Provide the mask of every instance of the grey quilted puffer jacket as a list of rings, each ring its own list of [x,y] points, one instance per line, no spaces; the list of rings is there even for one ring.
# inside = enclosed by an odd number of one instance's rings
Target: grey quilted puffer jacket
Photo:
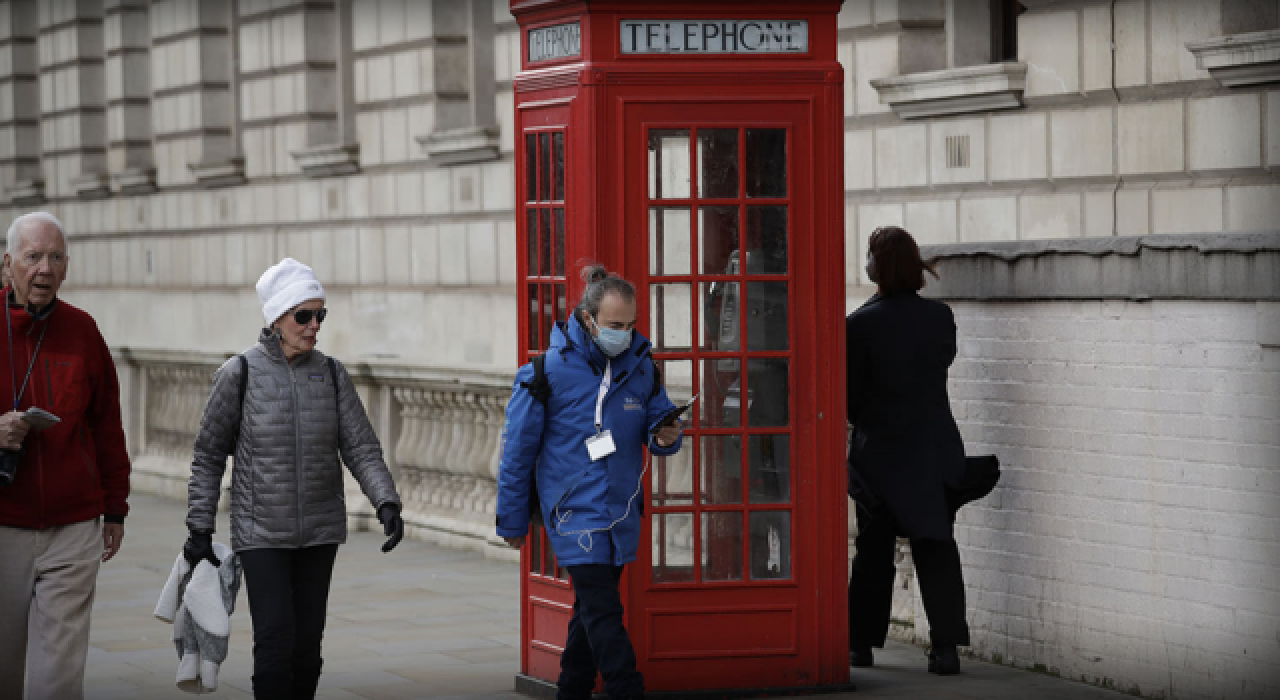
[[[345,542],[347,534],[343,481],[339,453],[375,509],[386,503],[400,504],[393,479],[384,460],[382,449],[355,388],[341,363],[335,362],[337,390],[325,356],[315,350],[288,363],[276,334],[264,329],[257,345],[245,352],[250,373],[242,409],[240,398],[241,361],[234,356],[217,371],[195,443],[190,481],[187,524],[189,529],[213,531],[221,481],[229,454],[235,456],[231,484],[231,544],[236,551],[264,548],[296,548]]]

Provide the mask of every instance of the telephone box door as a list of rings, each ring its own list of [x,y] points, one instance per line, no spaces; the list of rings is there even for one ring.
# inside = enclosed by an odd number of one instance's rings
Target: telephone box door
[[[833,509],[819,504],[818,478],[819,381],[818,347],[815,276],[818,251],[814,239],[813,103],[804,95],[761,100],[620,101],[622,113],[626,276],[641,283],[640,315],[670,397],[678,404],[698,395],[680,454],[652,460],[648,496],[648,543],[630,570],[629,628],[649,687],[654,690],[738,687],[776,688],[848,682],[844,645],[833,661],[830,620],[817,620],[845,609],[824,599],[833,592],[830,554],[820,551],[820,514]]]

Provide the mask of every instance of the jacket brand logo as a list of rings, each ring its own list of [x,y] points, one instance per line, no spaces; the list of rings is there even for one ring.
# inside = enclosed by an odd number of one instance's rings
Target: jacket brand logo
[[[643,407],[636,398],[628,396],[624,402],[624,410],[631,411],[638,411],[643,410]]]
[[[309,377],[309,381],[316,382],[324,382],[324,374],[310,374]]]

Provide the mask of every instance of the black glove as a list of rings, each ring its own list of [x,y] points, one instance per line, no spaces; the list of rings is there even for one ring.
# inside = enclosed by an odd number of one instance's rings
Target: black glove
[[[396,547],[402,539],[404,534],[404,524],[400,514],[400,507],[393,503],[385,503],[377,509],[377,517],[384,527],[384,532],[389,538],[380,549],[385,553],[390,551]]]
[[[183,554],[193,570],[201,560],[207,560],[216,568],[221,566],[221,562],[214,553],[212,543],[212,533],[192,531],[183,548]]]

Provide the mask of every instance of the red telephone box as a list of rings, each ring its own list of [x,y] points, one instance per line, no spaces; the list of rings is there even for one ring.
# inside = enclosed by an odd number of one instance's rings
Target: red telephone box
[[[510,0],[522,32],[523,69],[515,81],[521,344],[521,363],[545,349],[552,322],[566,318],[582,289],[573,263],[586,257],[603,263],[638,284],[640,321],[674,402],[700,394],[681,454],[652,461],[646,482],[646,524],[638,559],[623,579],[628,626],[648,691],[848,688],[844,363],[843,145],[842,72],[836,58],[838,0],[758,1]],[[522,556],[522,688],[531,691],[556,679],[572,601],[570,585],[537,525]]]

